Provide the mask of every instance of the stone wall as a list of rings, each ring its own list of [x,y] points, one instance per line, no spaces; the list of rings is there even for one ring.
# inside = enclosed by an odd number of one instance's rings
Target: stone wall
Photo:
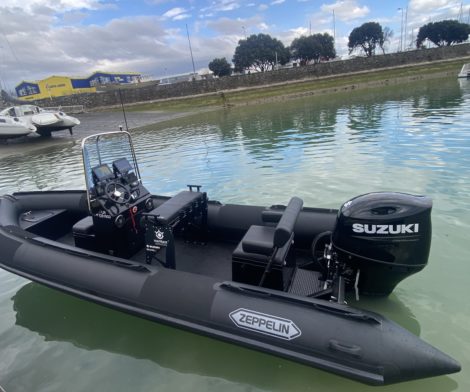
[[[139,85],[126,86],[119,90],[114,89],[96,93],[78,94],[35,102],[41,106],[54,106],[83,105],[88,109],[119,105],[121,104],[120,94],[124,104],[128,104],[194,95],[212,93],[239,88],[253,87],[306,79],[314,79],[320,77],[357,72],[390,67],[470,56],[470,44],[462,44],[454,46],[419,50],[374,56],[369,58],[361,57],[343,61],[335,61],[302,67],[291,68],[262,73],[256,73],[248,75],[240,75],[215,79],[187,82],[165,85],[160,85],[150,82]]]

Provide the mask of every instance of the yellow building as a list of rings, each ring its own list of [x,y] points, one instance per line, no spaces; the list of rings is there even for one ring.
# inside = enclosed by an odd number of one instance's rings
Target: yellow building
[[[96,86],[100,85],[133,83],[140,82],[141,78],[141,74],[137,73],[112,73],[96,72],[86,78],[74,78],[66,76],[52,76],[36,82],[23,81],[15,87],[18,98],[27,101],[44,99],[80,93],[96,92]]]

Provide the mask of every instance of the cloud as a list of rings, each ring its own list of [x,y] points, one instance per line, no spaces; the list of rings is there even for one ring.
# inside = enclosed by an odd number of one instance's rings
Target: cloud
[[[282,38],[281,41],[286,45],[290,45],[294,39],[298,38],[302,36],[305,36],[309,34],[309,29],[305,27],[296,27],[298,28],[293,28],[282,34]]]
[[[257,30],[263,30],[265,26],[261,17],[255,16],[251,18],[242,19],[242,18],[233,19],[225,17],[215,20],[206,22],[206,27],[217,32],[221,34],[230,35],[241,36],[245,34],[245,31],[249,35],[250,31]]]
[[[277,5],[281,4],[285,2],[285,0],[275,0],[271,2],[271,5]]]
[[[260,11],[264,11],[268,9],[270,7],[266,4],[261,4],[258,6],[258,10]]]
[[[27,24],[23,22],[32,16],[18,9],[16,13],[10,14],[5,26],[1,26],[8,32],[13,27],[23,28],[15,33],[6,36],[13,52],[9,51],[3,54],[3,60],[0,66],[0,73],[11,83],[15,84],[24,79],[39,79],[54,74],[83,75],[98,69],[107,70],[114,70],[150,72],[155,68],[158,63],[175,56],[175,51],[170,43],[174,37],[171,32],[167,32],[155,17],[138,17],[113,20],[103,26],[96,25],[75,27],[68,26],[52,27],[54,19],[43,15],[33,23]],[[9,47],[2,41],[0,36],[0,46]],[[6,12],[2,12],[3,18]]]
[[[191,17],[191,14],[180,14],[176,16],[172,19],[176,21],[178,20],[182,20],[187,19]]]
[[[72,11],[64,14],[62,19],[62,23],[70,25],[71,24],[76,24],[80,23],[86,19],[89,15],[88,13],[79,11]]]
[[[451,0],[411,0],[409,3],[409,10],[417,12],[427,12],[452,5],[460,6],[460,1],[456,2]]]
[[[184,8],[180,7],[175,7],[165,12],[162,16],[163,19],[170,19],[177,20],[176,18],[180,15],[184,14],[188,11]]]
[[[371,12],[367,6],[360,6],[356,0],[339,0],[332,4],[323,4],[320,8],[322,12],[329,13],[335,12],[335,17],[339,20],[344,21],[348,21],[356,19],[362,18]]]
[[[172,1],[174,0],[145,0],[145,3],[151,5],[158,5],[167,3]]]
[[[74,10],[95,10],[109,7],[111,4],[101,0],[2,0],[1,7],[6,8],[17,8],[29,12],[33,10],[44,8],[48,8],[55,11],[64,12]]]
[[[212,13],[223,12],[227,12],[235,10],[241,7],[241,5],[238,1],[230,0],[214,0],[210,6],[211,7],[204,7],[200,9],[201,14],[204,14],[208,12]]]
[[[131,71],[140,72],[146,75],[163,76],[165,72],[169,75],[189,72],[192,66],[188,48],[186,30],[177,28],[167,29],[161,17],[153,16],[126,17],[112,20],[103,25],[90,25],[70,26],[56,25],[57,17],[46,6],[40,14],[35,14],[33,23],[23,23],[33,17],[25,10],[0,8],[0,16],[3,21],[2,30],[6,34],[0,36],[0,46],[5,49],[1,56],[0,73],[8,88],[12,88],[22,80],[38,80],[54,74],[74,76],[83,76],[97,70],[110,71]],[[206,68],[208,63],[215,57],[224,57],[231,59],[238,41],[243,33],[240,27],[237,34],[218,34],[214,37],[191,36],[191,42],[197,70]],[[262,24],[262,19],[255,17],[236,22],[233,27],[245,22],[245,26],[253,29]],[[175,17],[185,17],[186,13],[174,11],[168,15]],[[222,29],[222,22],[217,28]],[[9,48],[10,43],[14,53]]]

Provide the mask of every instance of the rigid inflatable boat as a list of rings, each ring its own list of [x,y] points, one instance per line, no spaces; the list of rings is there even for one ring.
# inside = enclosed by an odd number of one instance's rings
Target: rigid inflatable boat
[[[380,385],[453,373],[461,370],[458,362],[391,321],[375,313],[348,306],[345,299],[367,295],[389,295],[400,281],[424,268],[428,260],[431,237],[431,200],[427,197],[388,192],[366,194],[349,200],[337,210],[304,207],[301,199],[294,196],[286,204],[267,207],[227,204],[209,200],[199,185],[188,185],[188,189],[170,197],[151,195],[142,182],[130,135],[126,132],[113,132],[86,137],[82,143],[86,191],[21,192],[0,197],[0,266],[6,270],[61,291],[139,316],[300,362],[369,384]]]

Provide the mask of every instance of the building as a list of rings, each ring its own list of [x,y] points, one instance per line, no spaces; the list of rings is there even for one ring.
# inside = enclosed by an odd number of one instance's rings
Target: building
[[[201,76],[200,76],[196,73],[188,73],[186,74],[181,74],[163,77],[160,81],[160,85],[172,84],[182,82],[184,82],[196,80],[201,80]]]
[[[141,81],[141,74],[137,73],[114,73],[96,72],[85,78],[76,78],[65,76],[52,76],[45,79],[33,82],[27,81],[23,81],[15,87],[16,93],[19,98],[26,101],[44,99],[79,93],[83,93],[96,92],[96,87],[103,85],[118,84],[137,83]]]

